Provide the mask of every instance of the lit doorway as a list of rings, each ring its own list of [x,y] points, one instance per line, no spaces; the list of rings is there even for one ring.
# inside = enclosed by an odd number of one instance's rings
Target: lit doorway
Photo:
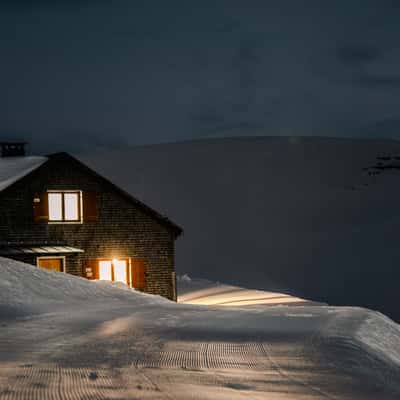
[[[113,260],[103,260],[99,261],[99,279],[102,280],[115,281],[124,283],[129,285],[129,277],[128,260],[122,259],[115,259]]]

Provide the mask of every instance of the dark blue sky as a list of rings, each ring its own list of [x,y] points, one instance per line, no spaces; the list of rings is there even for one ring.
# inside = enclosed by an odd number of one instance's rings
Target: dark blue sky
[[[27,139],[35,151],[86,151],[89,146],[102,147],[184,140],[197,138],[246,135],[312,135],[325,136],[399,137],[400,133],[400,2],[379,0],[341,1],[235,1],[93,1],[26,1],[10,0],[0,2],[0,139]]]

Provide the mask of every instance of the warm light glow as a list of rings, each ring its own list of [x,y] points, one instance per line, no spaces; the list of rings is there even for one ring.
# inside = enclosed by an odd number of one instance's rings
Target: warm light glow
[[[179,302],[193,304],[227,306],[262,305],[260,304],[271,305],[280,305],[294,303],[305,305],[309,302],[304,299],[281,293],[247,289],[223,285],[219,285],[214,287],[194,290],[180,296]]]
[[[75,221],[79,219],[79,209],[78,205],[79,199],[78,193],[64,193],[64,206],[65,220],[70,221]]]
[[[99,261],[99,280],[107,280],[112,281],[110,280],[121,282],[128,284],[127,261],[123,260],[114,259],[112,260],[105,260]]]
[[[125,260],[118,260],[114,259],[113,261],[114,271],[114,280],[117,281],[122,282],[126,284],[128,283],[127,276],[127,265]]]
[[[49,220],[58,221],[62,220],[62,194],[60,193],[49,193],[48,196],[49,216]]]
[[[112,280],[112,272],[111,274],[112,269],[112,265],[111,261],[100,261],[99,264],[99,279],[102,280]]]

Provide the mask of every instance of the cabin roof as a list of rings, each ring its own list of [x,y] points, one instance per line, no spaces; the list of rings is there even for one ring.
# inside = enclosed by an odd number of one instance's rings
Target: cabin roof
[[[0,192],[1,192],[13,184],[34,171],[46,162],[52,159],[64,159],[77,164],[89,174],[102,181],[129,201],[157,220],[171,229],[177,237],[183,232],[183,229],[169,219],[137,199],[127,192],[117,186],[109,180],[90,168],[86,165],[69,154],[67,153],[63,152],[52,154],[46,157],[38,156],[8,157],[0,158]]]
[[[0,191],[4,190],[9,186],[34,170],[48,160],[48,157],[36,156],[22,156],[20,157],[0,157]]]

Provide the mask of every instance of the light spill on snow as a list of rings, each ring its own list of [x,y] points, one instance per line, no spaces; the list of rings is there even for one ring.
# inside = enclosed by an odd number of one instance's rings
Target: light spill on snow
[[[308,300],[287,294],[275,292],[247,289],[235,286],[223,284],[217,282],[213,282],[203,279],[191,279],[187,273],[182,276],[178,276],[178,302],[187,304],[208,305],[231,306],[276,305],[307,305],[318,304]]]
[[[120,334],[127,333],[133,326],[139,329],[140,327],[140,323],[135,321],[134,324],[132,317],[121,317],[123,318],[118,318],[111,320],[113,321],[108,321],[102,324],[96,333],[98,337],[111,337],[115,335]]]
[[[46,157],[36,156],[30,156],[26,157],[18,157],[0,158],[0,191],[4,189],[12,184],[21,178],[37,168],[44,163],[47,159]]]

